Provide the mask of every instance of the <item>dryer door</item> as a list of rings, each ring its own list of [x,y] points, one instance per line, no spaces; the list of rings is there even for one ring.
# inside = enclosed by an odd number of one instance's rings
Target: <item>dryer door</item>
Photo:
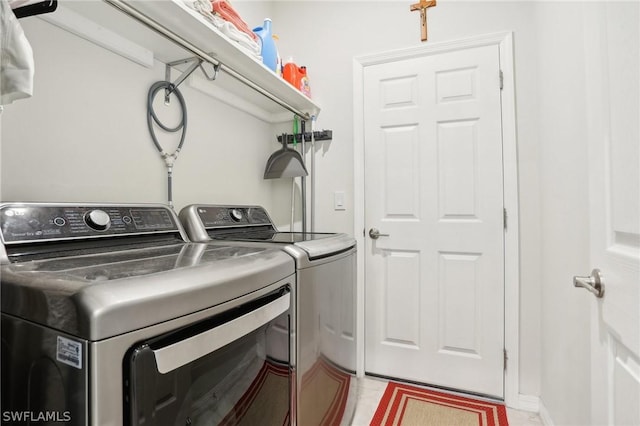
[[[125,376],[125,409],[131,425],[182,425],[285,424],[289,423],[290,395],[290,293],[287,287],[233,309],[189,326],[141,343],[130,350],[127,358]]]

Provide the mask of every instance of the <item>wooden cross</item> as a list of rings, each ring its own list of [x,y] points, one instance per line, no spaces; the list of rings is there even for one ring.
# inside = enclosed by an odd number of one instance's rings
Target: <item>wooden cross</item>
[[[410,11],[420,10],[421,28],[421,40],[426,42],[427,38],[427,15],[426,13],[428,8],[436,6],[436,0],[420,0],[420,2],[410,6]]]

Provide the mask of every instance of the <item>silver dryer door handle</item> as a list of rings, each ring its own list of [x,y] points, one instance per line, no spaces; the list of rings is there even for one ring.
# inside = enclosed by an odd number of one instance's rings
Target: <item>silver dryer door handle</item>
[[[290,292],[275,300],[228,322],[199,334],[159,349],[153,350],[159,372],[165,374],[196,360],[240,338],[266,324],[288,310],[290,306]]]

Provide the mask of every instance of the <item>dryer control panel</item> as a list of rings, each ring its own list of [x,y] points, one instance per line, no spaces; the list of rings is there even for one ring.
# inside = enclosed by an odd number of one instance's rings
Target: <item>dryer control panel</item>
[[[216,228],[239,227],[251,227],[269,225],[274,226],[265,209],[259,206],[232,206],[210,205],[198,205],[196,209],[198,217],[206,229]]]
[[[107,205],[89,204],[85,205],[67,204],[8,203],[0,206],[0,232],[4,244],[14,244],[30,242],[39,242],[112,236],[129,236],[182,231],[173,211],[167,206],[161,205]]]

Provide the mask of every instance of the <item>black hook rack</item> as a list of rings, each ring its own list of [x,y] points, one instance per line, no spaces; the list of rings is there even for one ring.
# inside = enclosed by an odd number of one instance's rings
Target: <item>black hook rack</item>
[[[332,140],[332,130],[313,131],[314,141]],[[277,137],[278,142],[282,143],[283,136],[286,137],[287,144],[293,144],[294,138],[294,134],[285,134]],[[311,141],[311,132],[304,132],[305,143]],[[302,133],[297,133],[295,136],[296,142],[298,143],[302,142]]]

